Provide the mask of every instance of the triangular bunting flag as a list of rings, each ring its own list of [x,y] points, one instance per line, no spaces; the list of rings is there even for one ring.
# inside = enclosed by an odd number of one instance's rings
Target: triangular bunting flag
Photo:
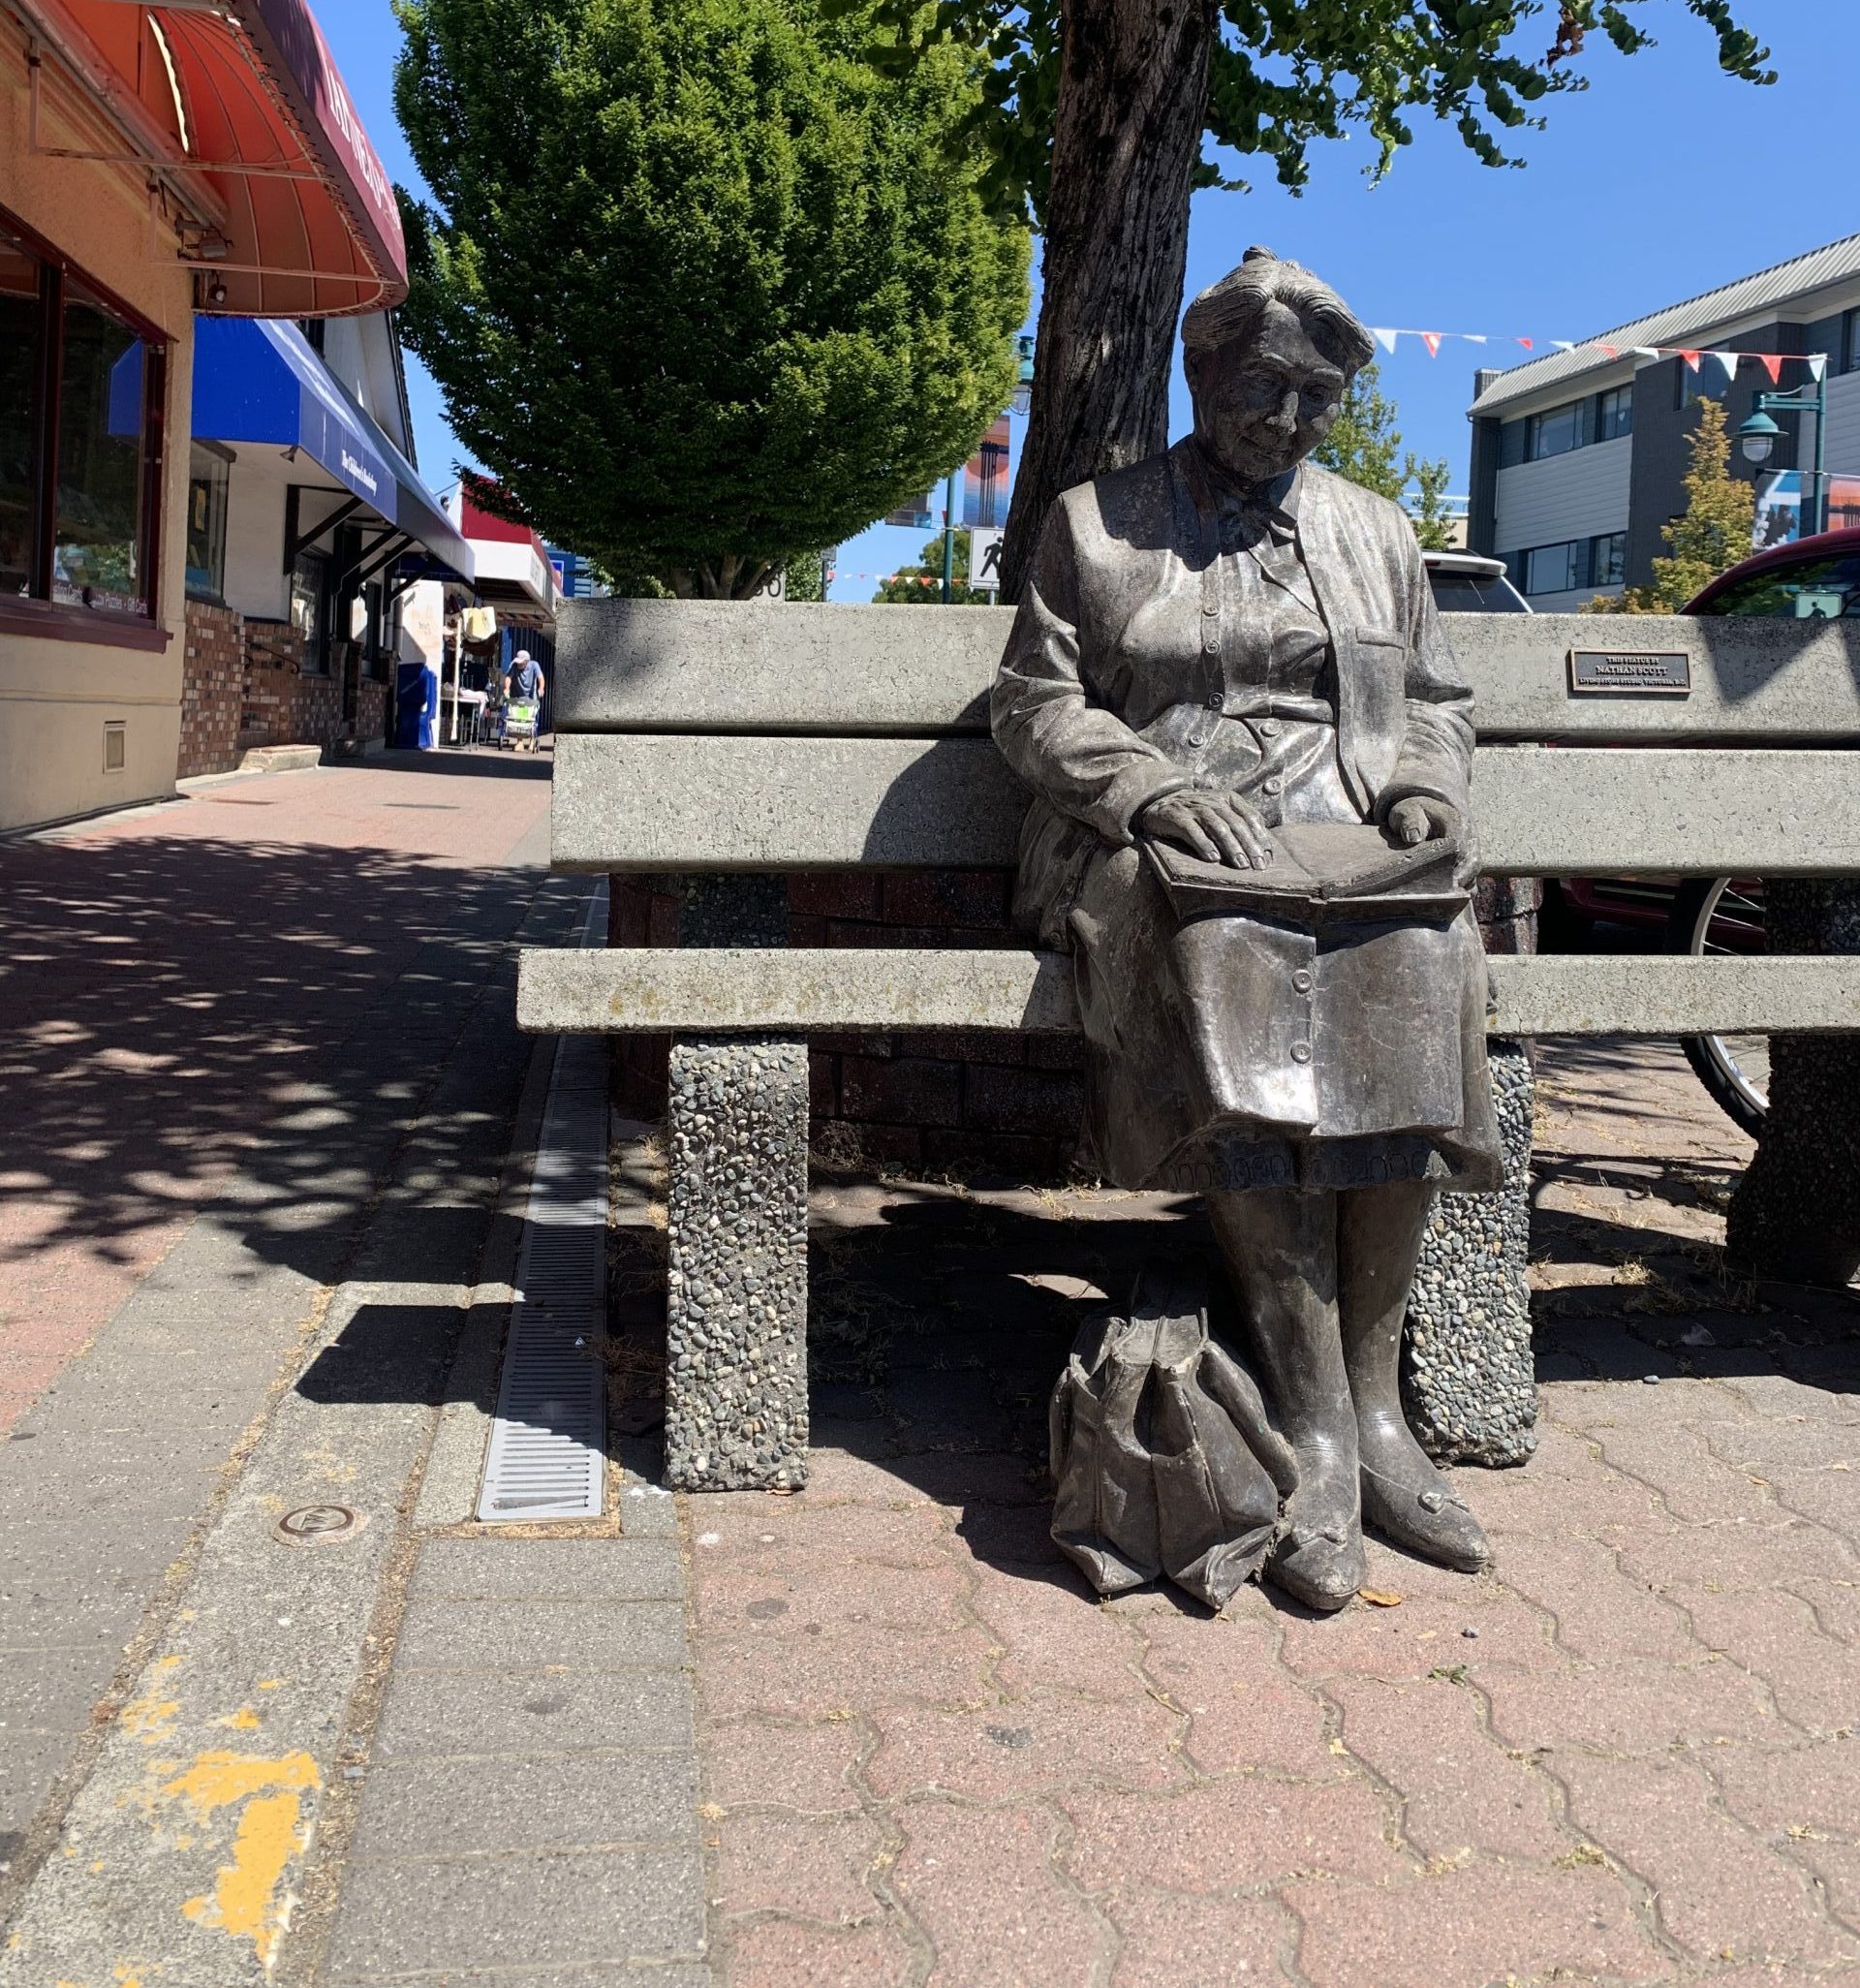
[[[1678,354],[1689,368],[1695,373],[1699,371],[1702,357],[1701,352],[1696,350],[1678,349]]]
[[[1459,334],[1468,342],[1483,345],[1489,341],[1486,334]]]
[[[1735,380],[1740,356],[1737,352],[1717,350],[1708,352],[1704,356],[1723,371],[1726,381],[1730,382]]]
[[[1619,357],[1619,348],[1605,341],[1597,340],[1593,342],[1611,358]]]
[[[1518,337],[1515,342],[1528,351],[1534,350],[1534,340],[1529,337]]]
[[[1441,346],[1442,334],[1438,332],[1422,331],[1420,335],[1429,352],[1430,357],[1437,357]]]
[[[1765,370],[1773,387],[1779,386],[1783,355],[1763,354],[1754,356]]]
[[[1632,357],[1650,359],[1657,359],[1661,356],[1658,347],[1649,346],[1635,346],[1628,349]]]
[[[1820,354],[1807,356],[1807,361],[1813,381],[1819,383],[1823,379],[1827,366],[1827,356]]]
[[[1571,352],[1575,349],[1574,342],[1561,339],[1555,339],[1549,342],[1558,350],[1566,352]]]
[[[1397,329],[1382,327],[1371,327],[1371,335],[1383,350],[1391,354],[1395,351],[1398,334]]]

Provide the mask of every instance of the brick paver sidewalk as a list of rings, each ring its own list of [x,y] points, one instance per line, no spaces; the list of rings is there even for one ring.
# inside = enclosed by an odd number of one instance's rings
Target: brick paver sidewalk
[[[1667,1046],[1562,1045],[1546,1061],[1540,1124],[1541,1451],[1524,1471],[1462,1475],[1499,1552],[1491,1576],[1457,1577],[1372,1546],[1371,1585],[1401,1600],[1320,1620],[1254,1588],[1221,1621],[1166,1593],[1098,1603],[1050,1546],[1040,1473],[1045,1399],[1088,1284],[1115,1290],[1156,1237],[1157,1203],[1118,1195],[972,1196],[916,1189],[829,1191],[819,1197],[816,1467],[803,1496],[686,1500],[716,1953],[736,1985],[1303,1982],[1314,1988],[1470,1988],[1511,1980],[1860,1984],[1860,1410],[1851,1300],[1723,1287],[1713,1258],[1723,1193],[1748,1151]]]

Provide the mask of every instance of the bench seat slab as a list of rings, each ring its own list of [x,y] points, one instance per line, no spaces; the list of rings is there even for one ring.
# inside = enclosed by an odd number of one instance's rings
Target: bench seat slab
[[[522,1029],[542,1033],[808,1031],[990,1029],[1070,1034],[1078,1030],[1070,959],[1032,950],[614,948],[522,952],[516,1011]],[[1488,1027],[1497,1036],[1842,1031],[1860,1028],[1860,960],[1840,956],[1694,957],[1657,955],[1515,955],[1489,960],[1498,1002]]]

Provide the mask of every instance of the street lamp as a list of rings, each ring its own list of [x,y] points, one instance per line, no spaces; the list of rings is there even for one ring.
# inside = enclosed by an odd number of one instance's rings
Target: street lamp
[[[1825,375],[1817,375],[1808,386],[1782,392],[1759,392],[1754,397],[1752,414],[1736,430],[1743,457],[1754,466],[1767,462],[1782,430],[1772,418],[1773,410],[1814,415],[1814,468],[1803,475],[1800,536],[1806,538],[1823,530],[1825,414]]]

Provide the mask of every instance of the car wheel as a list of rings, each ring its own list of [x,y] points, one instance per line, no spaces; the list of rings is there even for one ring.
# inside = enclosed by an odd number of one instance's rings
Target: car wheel
[[[1769,1039],[1766,1034],[1698,1035],[1680,1039],[1689,1062],[1714,1100],[1742,1130],[1753,1137],[1759,1135],[1768,1110]],[[1763,900],[1745,884],[1730,878],[1702,878],[1684,881],[1676,894],[1667,931],[1667,951],[1703,957],[1747,952],[1751,947],[1733,947],[1713,937],[1714,922],[1763,929]]]

